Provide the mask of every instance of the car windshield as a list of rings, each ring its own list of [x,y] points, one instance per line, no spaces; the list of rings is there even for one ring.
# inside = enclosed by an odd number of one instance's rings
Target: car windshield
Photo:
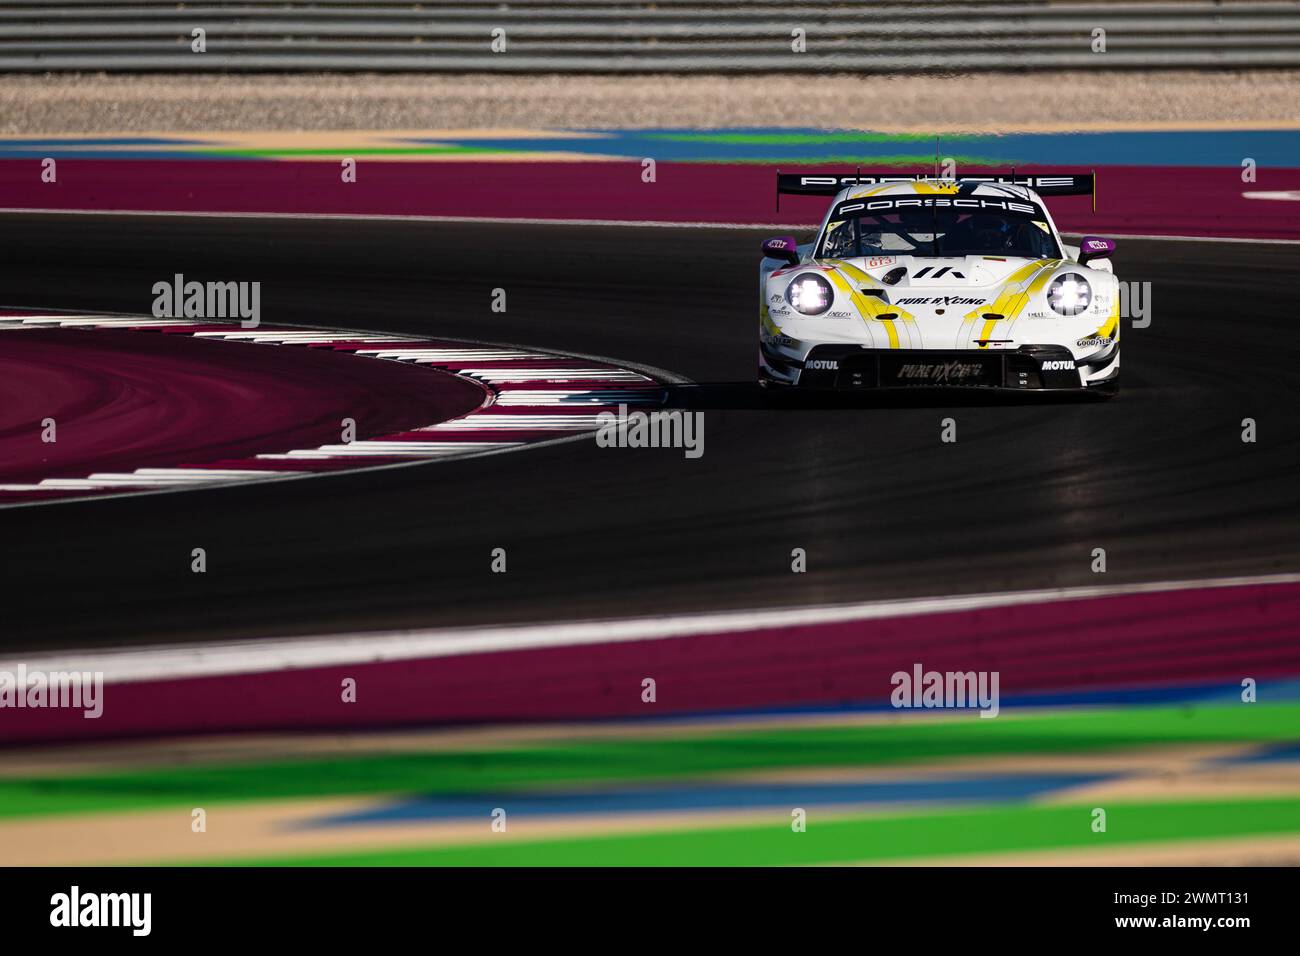
[[[1024,213],[1001,209],[978,209],[972,210],[930,207],[874,212],[857,212],[832,218],[823,233],[818,253],[819,258],[849,258],[880,255],[954,256],[977,255],[1000,255],[1030,258],[1060,258],[1060,253],[1049,225],[1038,213]],[[861,203],[845,204],[860,207]]]

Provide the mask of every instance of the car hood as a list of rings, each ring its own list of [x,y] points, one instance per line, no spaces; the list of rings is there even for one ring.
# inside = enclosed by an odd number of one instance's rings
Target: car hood
[[[1062,259],[1033,259],[1011,256],[1004,257],[976,255],[953,257],[909,256],[881,256],[839,260],[843,264],[854,267],[886,285],[890,292],[901,294],[909,290],[928,292],[943,289],[974,289],[999,286],[1033,266],[1061,265]]]

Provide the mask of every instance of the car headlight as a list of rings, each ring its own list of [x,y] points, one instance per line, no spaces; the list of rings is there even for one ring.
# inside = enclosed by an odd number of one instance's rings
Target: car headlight
[[[805,315],[818,315],[828,310],[833,302],[833,291],[829,282],[821,276],[811,273],[805,273],[793,279],[787,287],[785,296],[790,305],[799,312]]]
[[[1084,277],[1076,273],[1066,273],[1058,276],[1051,283],[1048,290],[1048,301],[1052,309],[1063,316],[1074,316],[1086,310],[1092,302],[1092,295],[1090,285]]]

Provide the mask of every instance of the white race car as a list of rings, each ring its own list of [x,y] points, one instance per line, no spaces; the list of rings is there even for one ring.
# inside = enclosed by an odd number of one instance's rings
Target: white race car
[[[1031,391],[1071,391],[1113,396],[1119,383],[1120,296],[1109,258],[1116,245],[1107,239],[1085,235],[1078,248],[1064,245],[1041,196],[1086,194],[1094,190],[1093,175],[997,175],[944,179],[884,174],[819,175],[778,173],[778,194],[831,195],[835,197],[813,243],[800,246],[788,235],[764,241],[761,267],[759,382],[767,389],[862,389],[904,387],[966,387]]]

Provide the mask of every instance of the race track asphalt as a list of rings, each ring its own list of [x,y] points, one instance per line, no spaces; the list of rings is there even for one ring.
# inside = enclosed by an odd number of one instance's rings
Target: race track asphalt
[[[0,235],[0,305],[149,312],[153,284],[182,272],[187,279],[261,281],[263,320],[453,337],[571,351],[653,366],[697,383],[675,389],[674,402],[705,413],[705,455],[690,461],[678,450],[603,450],[587,439],[488,458],[274,484],[0,510],[5,569],[0,647],[17,650],[463,624],[555,620],[1300,571],[1300,330],[1296,304],[1300,245],[1120,240],[1114,266],[1122,279],[1151,283],[1151,326],[1124,329],[1123,391],[1111,402],[907,395],[764,408],[754,387],[756,230],[7,214]],[[507,549],[508,573],[490,572],[491,550]],[[207,549],[207,573],[189,570],[194,547]],[[791,573],[793,548],[807,550],[807,573]],[[957,443],[939,441],[945,417],[957,420]],[[1258,441],[1242,443],[1242,419],[1256,420]],[[1107,573],[1091,572],[1095,548],[1106,550]],[[497,288],[507,292],[504,314],[490,308]]]

